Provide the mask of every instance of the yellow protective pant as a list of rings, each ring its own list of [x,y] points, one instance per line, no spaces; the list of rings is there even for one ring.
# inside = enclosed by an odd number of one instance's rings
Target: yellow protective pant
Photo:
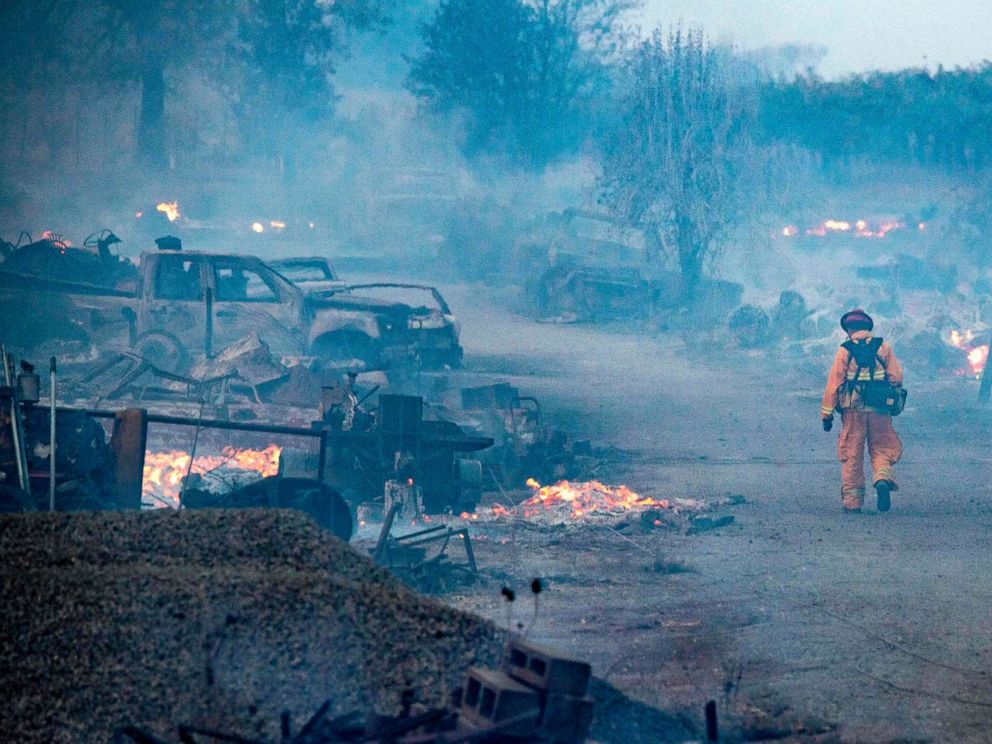
[[[865,492],[864,454],[866,442],[871,461],[873,485],[883,480],[890,481],[893,492],[898,488],[895,482],[893,467],[900,459],[902,452],[902,444],[893,427],[891,416],[862,410],[849,410],[842,411],[842,428],[838,442],[838,456],[841,463],[842,479],[842,500],[844,509],[854,509],[863,507]]]

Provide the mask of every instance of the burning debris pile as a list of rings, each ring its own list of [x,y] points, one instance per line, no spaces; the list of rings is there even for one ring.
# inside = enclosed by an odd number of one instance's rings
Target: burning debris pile
[[[190,453],[184,451],[146,452],[142,488],[142,501],[144,506],[178,508],[184,478],[192,474],[199,475],[205,480],[223,481],[227,478],[237,481],[240,475],[251,473],[264,477],[278,475],[282,447],[271,444],[263,449],[244,449],[227,446],[223,448],[220,455],[199,455],[191,459]]]
[[[527,484],[534,492],[531,497],[517,506],[514,510],[525,518],[556,522],[564,522],[570,519],[611,520],[632,510],[638,511],[652,507],[667,509],[671,506],[668,500],[658,500],[642,496],[623,485],[612,487],[595,480],[586,482],[572,483],[566,480],[552,485],[543,486],[534,479],[528,479]]]
[[[698,515],[717,506],[743,502],[740,496],[713,502],[699,499],[661,499],[641,495],[624,485],[610,486],[595,480],[586,482],[560,481],[552,485],[543,486],[533,478],[526,482],[533,494],[521,503],[508,508],[500,504],[480,508],[475,513],[462,513],[461,518],[472,522],[493,523],[503,521],[519,521],[530,526],[543,527],[597,525],[611,525],[635,519],[650,527],[673,526],[682,527]]]
[[[988,360],[990,347],[986,337],[984,344],[979,338],[979,334],[974,330],[968,329],[964,331],[954,330],[950,331],[947,341],[950,346],[965,352],[967,361],[967,369],[962,368],[956,371],[960,374],[969,374],[976,377],[981,376]]]
[[[169,202],[161,202],[156,205],[156,211],[165,214],[169,222],[175,222],[180,218],[181,214],[179,208],[178,202],[174,201]]]
[[[860,218],[853,222],[846,220],[829,218],[801,230],[798,226],[793,224],[787,225],[781,229],[780,233],[782,237],[790,238],[802,235],[821,238],[830,235],[848,235],[858,238],[884,238],[891,232],[907,230],[907,221],[897,219],[883,218],[871,223],[866,218]],[[926,229],[926,223],[921,220],[915,224],[916,231],[923,233]]]
[[[417,596],[302,515],[290,511],[227,510],[6,515],[0,522],[0,560],[7,567],[0,578],[5,620],[0,626],[0,683],[9,693],[0,713],[3,738],[20,742],[110,741],[115,730],[132,723],[164,738],[174,735],[173,721],[231,731],[253,739],[278,740],[280,713],[288,711],[295,731],[328,696],[333,700],[331,716],[358,709],[394,716],[410,704],[419,709],[444,706],[472,664],[490,665],[498,661],[503,638],[494,625]]]

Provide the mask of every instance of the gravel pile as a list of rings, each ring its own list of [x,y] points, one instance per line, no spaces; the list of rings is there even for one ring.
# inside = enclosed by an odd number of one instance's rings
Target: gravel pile
[[[496,627],[413,593],[298,512],[275,510],[161,511],[6,515],[0,517],[0,684],[5,693],[0,708],[2,739],[21,742],[107,742],[119,726],[136,723],[172,740],[177,722],[218,727],[244,735],[278,739],[279,712],[290,711],[295,730],[329,697],[336,714],[358,709],[397,714],[404,691],[415,707],[443,705],[471,663],[494,664],[504,640]]]

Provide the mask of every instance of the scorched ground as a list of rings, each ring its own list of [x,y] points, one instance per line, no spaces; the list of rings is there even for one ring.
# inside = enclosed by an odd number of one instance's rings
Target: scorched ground
[[[595,672],[634,698],[700,722],[705,699],[716,698],[741,735],[758,738],[839,736],[844,741],[932,740],[985,741],[992,721],[992,682],[988,675],[992,643],[989,529],[992,524],[992,498],[985,485],[992,417],[974,404],[978,383],[962,376],[931,383],[913,381],[911,402],[899,423],[907,451],[900,469],[902,484],[890,514],[853,520],[840,509],[835,440],[819,431],[818,402],[829,357],[782,365],[762,354],[735,353],[721,358],[692,352],[692,338],[643,336],[584,325],[539,325],[511,313],[493,296],[481,303],[478,288],[443,290],[464,313],[467,368],[524,385],[556,413],[558,425],[631,453],[598,477],[647,494],[695,498],[744,494],[748,503],[732,508],[733,525],[690,536],[667,530],[611,530],[590,525],[558,530],[516,529],[513,538],[476,540],[477,560],[523,593],[509,620],[531,626],[532,611],[525,582],[538,575],[549,582],[529,636],[590,660]],[[506,625],[509,616],[492,585],[447,600]],[[773,367],[780,390],[773,401],[760,393]],[[502,323],[485,322],[498,313]]]

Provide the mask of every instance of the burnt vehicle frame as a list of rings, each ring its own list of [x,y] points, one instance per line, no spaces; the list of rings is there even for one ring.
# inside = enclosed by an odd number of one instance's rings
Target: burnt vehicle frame
[[[301,256],[272,261],[270,265],[310,295],[328,298],[347,295],[354,295],[377,299],[377,293],[398,290],[420,293],[430,298],[429,302],[395,302],[409,309],[408,327],[412,350],[420,364],[429,369],[460,366],[463,358],[463,350],[460,344],[460,325],[442,294],[435,286],[417,283],[387,281],[351,284],[341,279],[328,259],[318,256]],[[300,272],[308,272],[315,278],[297,278]]]
[[[348,285],[343,292],[375,296],[378,291],[401,290],[415,292],[430,296],[432,304],[415,304],[403,303],[410,308],[407,327],[413,335],[413,346],[414,352],[422,365],[429,368],[449,367],[455,368],[461,365],[464,353],[460,343],[460,325],[440,291],[432,285],[398,282],[377,282]]]
[[[73,338],[88,345],[97,343],[124,345],[167,370],[184,370],[191,355],[201,352],[207,357],[244,337],[247,332],[256,332],[276,355],[309,355],[331,363],[362,364],[368,368],[387,367],[409,360],[407,308],[353,295],[312,297],[255,256],[173,250],[142,253],[134,288],[123,289],[5,271],[0,264],[0,303],[11,313],[21,312],[21,322],[42,340],[44,335]],[[47,315],[40,318],[37,308],[45,308]]]

